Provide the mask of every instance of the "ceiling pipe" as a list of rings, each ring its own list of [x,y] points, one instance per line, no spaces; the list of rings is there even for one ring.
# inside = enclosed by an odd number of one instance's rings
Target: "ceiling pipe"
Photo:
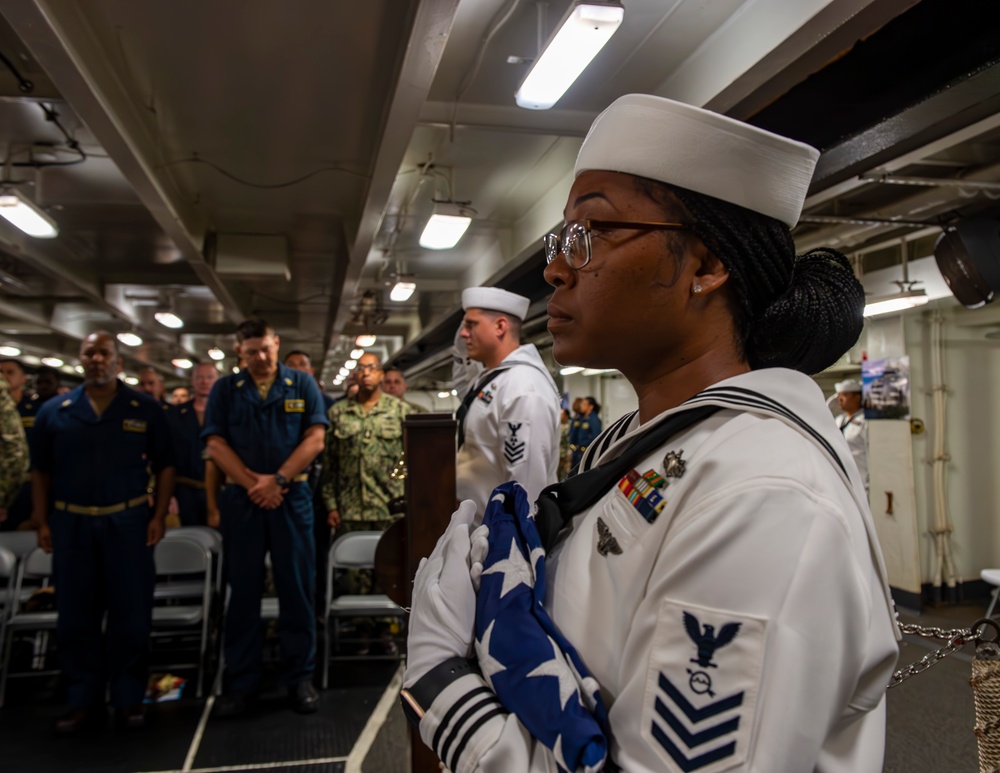
[[[860,179],[878,183],[908,185],[930,187],[948,187],[963,188],[971,190],[1000,191],[1000,182],[939,178],[931,178],[915,176],[899,175],[873,172],[859,175]]]
[[[915,228],[937,227],[944,228],[941,224],[931,221],[915,221],[887,218],[813,215],[804,215],[799,218],[799,223],[818,224],[837,224],[887,226],[899,226]]]

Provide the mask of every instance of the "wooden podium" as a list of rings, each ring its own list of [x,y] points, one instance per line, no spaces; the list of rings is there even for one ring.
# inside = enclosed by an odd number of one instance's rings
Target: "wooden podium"
[[[451,414],[410,414],[403,422],[406,471],[405,485],[406,515],[385,532],[379,544],[376,559],[376,573],[383,591],[401,606],[409,607],[412,582],[421,559],[430,555],[440,536],[446,529],[456,505],[456,422]],[[439,773],[438,757],[422,742],[416,729],[410,727],[411,773]]]

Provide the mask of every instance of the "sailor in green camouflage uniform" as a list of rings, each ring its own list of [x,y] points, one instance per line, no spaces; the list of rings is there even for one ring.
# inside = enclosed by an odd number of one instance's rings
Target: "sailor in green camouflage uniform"
[[[402,420],[413,410],[409,405],[381,391],[383,373],[377,355],[366,353],[359,359],[357,369],[359,389],[357,396],[339,401],[330,408],[327,415],[329,422],[322,464],[322,494],[330,525],[337,536],[353,531],[382,531],[399,517],[389,513],[389,502],[404,494],[404,480],[390,476],[403,454]],[[338,586],[338,592],[356,594],[373,593],[373,578],[370,570],[347,571]],[[356,620],[361,637],[370,632],[370,621]]]
[[[28,448],[25,433],[17,407],[11,395],[9,386],[4,378],[0,377],[0,521],[6,520],[8,508],[21,486],[29,464]]]
[[[381,388],[382,372],[377,355],[367,353],[360,358],[357,368],[360,390],[355,398],[342,400],[332,406],[327,415],[331,425],[327,433],[323,460],[322,493],[331,527],[338,529],[338,534],[359,530],[383,530],[396,518],[389,513],[389,501],[403,495],[403,481],[389,477],[403,453],[402,421],[411,410],[405,403],[383,392]]]

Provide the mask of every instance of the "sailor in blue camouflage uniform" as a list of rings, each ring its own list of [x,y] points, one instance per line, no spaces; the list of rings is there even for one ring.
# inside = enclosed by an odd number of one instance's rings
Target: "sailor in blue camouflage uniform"
[[[215,704],[217,716],[230,717],[244,713],[258,692],[261,679],[262,632],[260,622],[260,603],[263,590],[265,553],[270,552],[280,611],[277,629],[282,661],[281,681],[289,692],[292,709],[300,713],[312,713],[318,708],[318,695],[311,681],[315,666],[315,615],[314,608],[315,568],[312,494],[306,472],[323,447],[327,421],[319,388],[310,375],[286,367],[278,362],[279,337],[265,320],[251,318],[237,327],[237,353],[248,363],[246,369],[217,381],[209,399],[203,432],[212,461],[226,474],[227,484],[220,497],[221,526],[231,594],[225,622],[225,662],[224,693]]]
[[[37,413],[31,440],[32,485],[39,546],[52,553],[58,615],[57,644],[60,666],[67,685],[68,710],[56,723],[57,732],[70,734],[106,723],[105,683],[110,681],[110,698],[120,724],[131,729],[145,725],[144,699],[148,675],[148,653],[155,575],[153,548],[163,535],[166,512],[173,486],[173,450],[162,409],[154,400],[128,387],[117,378],[121,365],[114,336],[100,331],[83,339],[79,358],[85,370],[85,383],[60,398],[48,400]],[[150,468],[156,477],[157,499],[151,509],[147,491]]]
[[[569,442],[572,455],[571,462],[571,469],[577,468],[585,452],[602,430],[602,426],[599,414],[600,406],[595,398],[589,396],[580,399],[580,415],[574,418],[572,424],[569,435]]]

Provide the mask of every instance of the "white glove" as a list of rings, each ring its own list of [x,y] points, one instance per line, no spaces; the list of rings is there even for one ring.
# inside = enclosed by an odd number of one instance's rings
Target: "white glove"
[[[470,544],[469,528],[475,517],[477,505],[469,499],[461,503],[445,532],[438,541],[430,557],[422,559],[415,577],[411,600],[406,668],[403,686],[408,688],[439,663],[454,657],[469,657],[474,639],[476,596],[470,577]]]
[[[489,549],[489,526],[481,525],[472,532],[470,536],[471,545],[470,554],[470,574],[473,586],[478,595],[480,587],[484,565]]]

